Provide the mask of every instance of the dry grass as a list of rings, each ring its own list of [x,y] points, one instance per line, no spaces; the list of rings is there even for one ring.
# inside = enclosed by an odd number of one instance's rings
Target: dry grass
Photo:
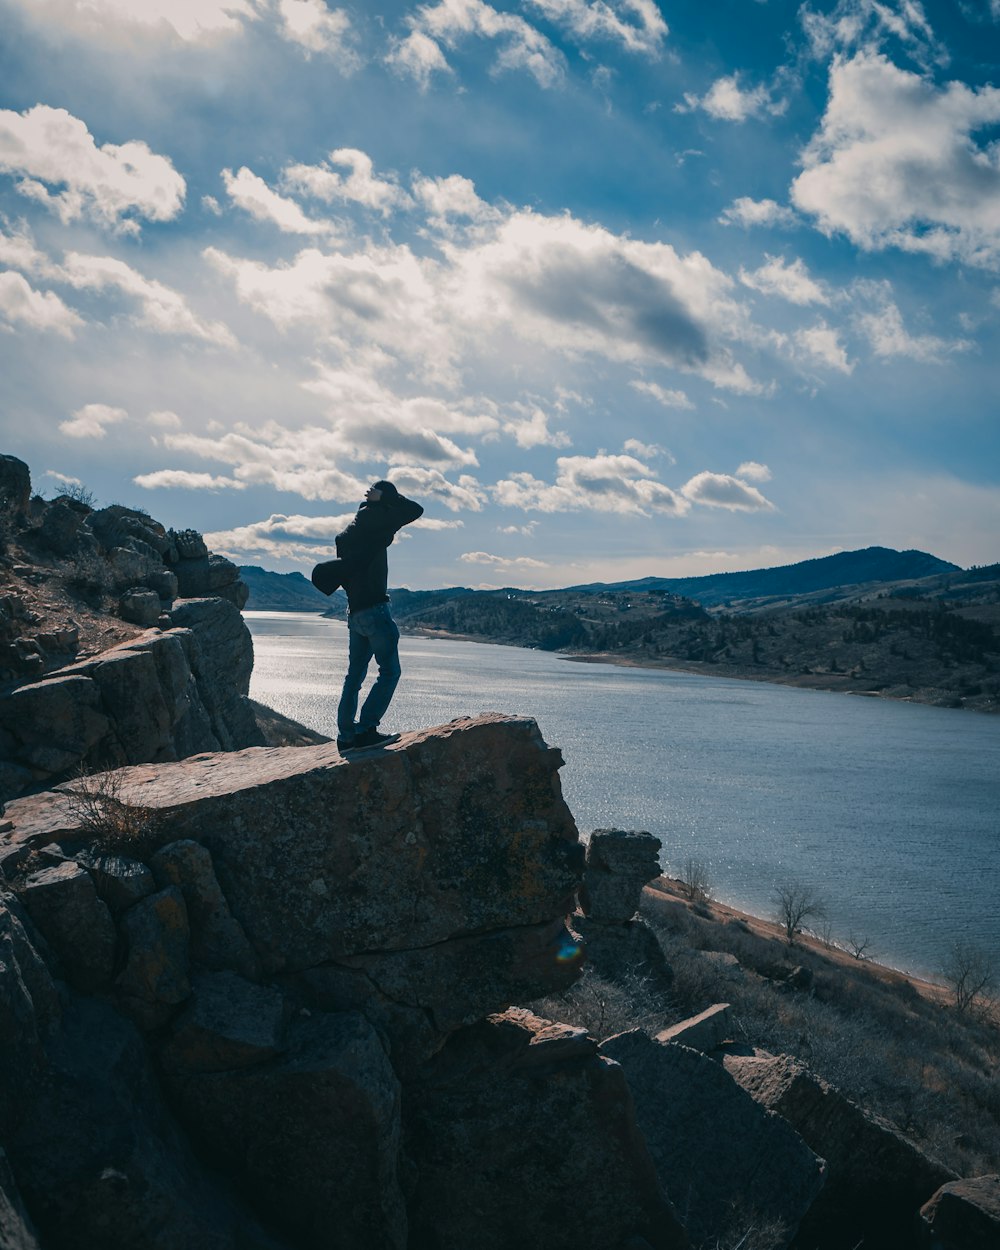
[[[81,833],[100,851],[142,859],[154,850],[157,827],[157,812],[128,801],[124,769],[115,769],[106,772],[78,777],[65,792],[69,795],[72,814],[78,822]]]

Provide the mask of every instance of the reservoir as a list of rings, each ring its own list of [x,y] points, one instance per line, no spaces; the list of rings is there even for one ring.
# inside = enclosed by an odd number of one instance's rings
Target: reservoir
[[[690,855],[708,865],[714,896],[754,915],[771,916],[774,885],[798,880],[823,895],[833,938],[870,937],[874,959],[908,971],[933,976],[956,938],[972,940],[1000,960],[1000,717],[774,685],[673,672],[574,662],[555,654],[513,647],[403,636],[399,645],[403,677],[381,730],[403,732],[489,711],[532,716],[548,743],[563,750],[562,788],[582,834],[601,827],[649,830],[663,841],[663,869],[675,876]],[[332,738],[347,650],[347,626],[312,614],[246,612],[256,651],[251,696]]]

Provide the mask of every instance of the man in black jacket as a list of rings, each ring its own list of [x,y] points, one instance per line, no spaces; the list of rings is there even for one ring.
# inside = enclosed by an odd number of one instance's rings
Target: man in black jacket
[[[399,494],[392,482],[382,480],[370,488],[352,523],[335,539],[341,566],[342,585],[348,597],[349,660],[338,710],[338,746],[342,751],[374,745],[391,739],[389,735],[379,734],[378,725],[389,705],[401,675],[398,653],[399,631],[391,615],[387,583],[387,549],[399,529],[421,517],[424,508]],[[378,663],[378,676],[355,721],[360,690],[373,655]]]

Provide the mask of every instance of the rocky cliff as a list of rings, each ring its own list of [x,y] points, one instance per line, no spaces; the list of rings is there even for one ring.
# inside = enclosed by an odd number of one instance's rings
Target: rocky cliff
[[[210,553],[196,531],[170,532],[146,514],[117,505],[98,510],[69,496],[47,501],[31,495],[29,468],[13,456],[1,456],[0,465],[0,801],[71,775],[140,762],[177,759],[201,751],[232,750],[264,742],[247,697],[253,661],[252,640],[239,612],[248,592],[232,562]]]
[[[332,745],[208,754],[127,769],[114,802],[143,815],[133,831],[82,823],[73,783],[8,804],[0,858],[4,872],[0,1028],[11,1049],[0,1080],[0,1140],[9,1154],[15,1189],[45,1247],[337,1246],[369,1250],[406,1247],[686,1245],[641,1134],[623,1072],[585,1033],[509,1007],[566,987],[580,974],[582,943],[566,923],[584,872],[584,850],[558,784],[559,753],[546,746],[532,721],[490,716],[405,736],[396,745],[341,758]]]

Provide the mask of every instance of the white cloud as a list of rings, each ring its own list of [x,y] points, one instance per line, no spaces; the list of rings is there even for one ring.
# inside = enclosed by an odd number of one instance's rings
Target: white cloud
[[[814,363],[848,374],[853,371],[854,365],[848,358],[846,350],[840,341],[839,332],[822,320],[813,326],[799,329],[793,335],[794,342],[805,357]]]
[[[902,357],[925,363],[941,363],[948,355],[970,349],[973,345],[966,339],[948,340],[929,334],[912,335],[905,328],[900,310],[894,302],[885,297],[876,310],[859,314],[857,320],[859,330],[870,344],[874,355],[884,358]]]
[[[648,395],[664,407],[690,410],[694,409],[694,405],[684,391],[676,389],[667,389],[656,383],[638,379],[634,379],[629,382],[630,387],[640,393]]]
[[[458,558],[465,563],[484,564],[503,570],[521,568],[543,568],[548,567],[548,563],[529,557],[507,557],[480,551],[462,553]]]
[[[988,86],[976,89],[954,81],[939,89],[930,81],[898,68],[883,56],[862,51],[850,59],[836,57],[831,68],[829,98],[821,126],[802,154],[804,170],[791,185],[792,200],[801,211],[814,217],[824,234],[843,233],[865,251],[893,247],[943,260],[959,260],[992,268],[1000,264],[1000,159],[988,135],[978,144],[975,135],[1000,123],[1000,89]]]
[[[187,186],[168,158],[153,153],[144,141],[133,140],[120,145],[108,143],[98,147],[83,121],[64,110],[39,104],[22,114],[0,109],[0,171],[22,178],[17,190],[54,210],[65,223],[85,216],[125,232],[138,232],[138,218],[156,222],[173,220],[181,211]],[[49,187],[64,188],[53,192]]]
[[[244,166],[239,169],[235,175],[228,169],[222,170],[222,178],[228,195],[233,202],[257,220],[271,222],[283,232],[297,234],[316,235],[329,234],[334,229],[330,223],[308,218],[297,203],[274,192],[260,177]]]
[[[317,53],[340,54],[342,68],[346,67],[345,48],[345,39],[350,30],[350,19],[343,9],[329,9],[323,0],[278,0],[278,12],[280,20],[280,32],[284,38],[301,46],[307,54]]]
[[[413,204],[408,194],[399,186],[394,177],[380,178],[375,175],[372,160],[364,151],[351,148],[340,148],[330,152],[326,161],[318,165],[293,164],[283,171],[283,180],[286,186],[327,202],[355,202],[387,216],[396,207],[407,207]],[[345,175],[330,167],[337,167],[350,171]]]
[[[432,219],[441,222],[451,218],[464,218],[474,221],[496,220],[500,215],[498,211],[478,197],[473,181],[459,175],[452,175],[447,177],[435,178],[420,177],[415,180],[413,188],[416,197]]]
[[[503,426],[504,432],[512,436],[519,446],[526,449],[541,446],[565,447],[570,445],[570,437],[564,431],[550,431],[548,427],[548,415],[538,407],[532,409],[530,417],[518,417],[504,422]]]
[[[827,13],[815,12],[805,4],[800,11],[800,17],[813,56],[824,61],[838,50],[865,47],[878,47],[891,38],[898,40],[906,53],[922,65],[947,64],[949,57],[947,49],[936,37],[919,0],[838,0],[837,4]]]
[[[789,264],[782,257],[767,255],[764,264],[751,273],[741,267],[739,276],[743,284],[766,295],[776,295],[802,307],[810,304],[829,304],[829,298],[822,285],[812,278],[802,260],[798,257]]]
[[[169,469],[163,469],[133,477],[133,482],[146,489],[188,489],[195,490],[244,489],[247,484],[233,479],[206,473]]]
[[[768,466],[757,461],[747,461],[740,464],[736,471],[736,478],[765,482],[771,480],[772,475]]]
[[[243,20],[258,16],[249,0],[141,0],[141,4],[133,0],[17,0],[25,9],[47,12],[50,19],[96,34],[102,24],[113,23],[144,27],[152,33],[162,33],[190,41],[241,30]]]
[[[497,527],[497,532],[510,535],[514,535],[531,536],[537,527],[538,521],[532,521],[522,525],[510,525]]]
[[[125,409],[92,402],[73,412],[71,418],[60,423],[59,428],[62,433],[74,438],[104,438],[107,433],[107,427],[125,421],[129,416]]]
[[[64,486],[71,487],[71,486],[82,487],[83,483],[79,478],[53,470],[44,470],[44,476],[51,478]]]
[[[522,70],[533,76],[540,87],[549,88],[557,85],[564,79],[565,69],[563,55],[544,35],[520,16],[500,12],[482,0],[438,0],[437,4],[422,4],[406,19],[411,33],[395,45],[386,60],[398,72],[414,77],[422,87],[426,87],[433,73],[450,70],[441,45],[453,50],[464,38],[473,37],[498,40],[501,44],[493,71]]]
[[[684,103],[675,106],[675,111],[688,112],[700,109],[716,119],[741,123],[750,118],[782,115],[788,106],[785,100],[774,101],[769,89],[761,85],[746,90],[740,86],[739,72],[717,79],[702,98],[693,93],[685,93]]]
[[[312,517],[300,515],[272,514],[269,518],[240,527],[206,533],[204,538],[211,549],[239,562],[245,562],[247,557],[264,557],[302,562],[314,562],[335,557],[336,550],[333,540],[353,519],[353,512],[335,516]]]
[[[748,512],[775,511],[775,506],[755,488],[739,478],[705,471],[693,476],[681,489],[682,496],[694,503],[734,511]]]
[[[176,429],[181,427],[182,423],[180,417],[174,412],[167,410],[150,412],[147,418],[147,422],[163,429]]]
[[[159,282],[145,277],[126,263],[110,256],[94,256],[69,252],[57,274],[76,289],[97,290],[115,290],[138,301],[140,308],[136,323],[157,333],[195,338],[217,346],[235,348],[237,343],[229,330],[221,323],[204,321],[193,312],[181,294]]]
[[[671,464],[676,463],[672,455],[664,448],[657,444],[646,443],[634,438],[628,438],[623,444],[623,451],[645,460],[666,457]]]
[[[744,228],[763,227],[790,228],[800,223],[795,212],[788,207],[780,205],[772,199],[754,200],[749,197],[739,197],[729,206],[723,210],[718,219],[721,224],[740,226]]]
[[[413,466],[400,466],[393,469],[391,480],[403,493],[422,502],[429,498],[439,502],[452,511],[481,511],[487,497],[480,483],[470,475],[461,475],[455,483],[447,480],[440,471]]]
[[[657,4],[652,0],[527,0],[528,4],[548,19],[563,24],[578,40],[607,39],[619,42],[627,51],[654,56],[658,54],[668,33],[668,27]]]
[[[72,309],[67,306],[58,295],[50,291],[42,292],[33,288],[21,274],[3,270],[0,274],[0,316],[12,324],[19,323],[32,329],[52,331],[67,338],[72,338],[75,328],[83,324],[83,319]]]
[[[632,456],[599,454],[591,457],[562,457],[557,460],[557,474],[554,484],[545,483],[526,472],[518,472],[496,483],[492,491],[496,501],[504,506],[544,512],[560,512],[584,509],[605,512],[644,514],[651,512],[681,515],[689,509],[688,501],[678,493],[656,480],[652,470]]]

